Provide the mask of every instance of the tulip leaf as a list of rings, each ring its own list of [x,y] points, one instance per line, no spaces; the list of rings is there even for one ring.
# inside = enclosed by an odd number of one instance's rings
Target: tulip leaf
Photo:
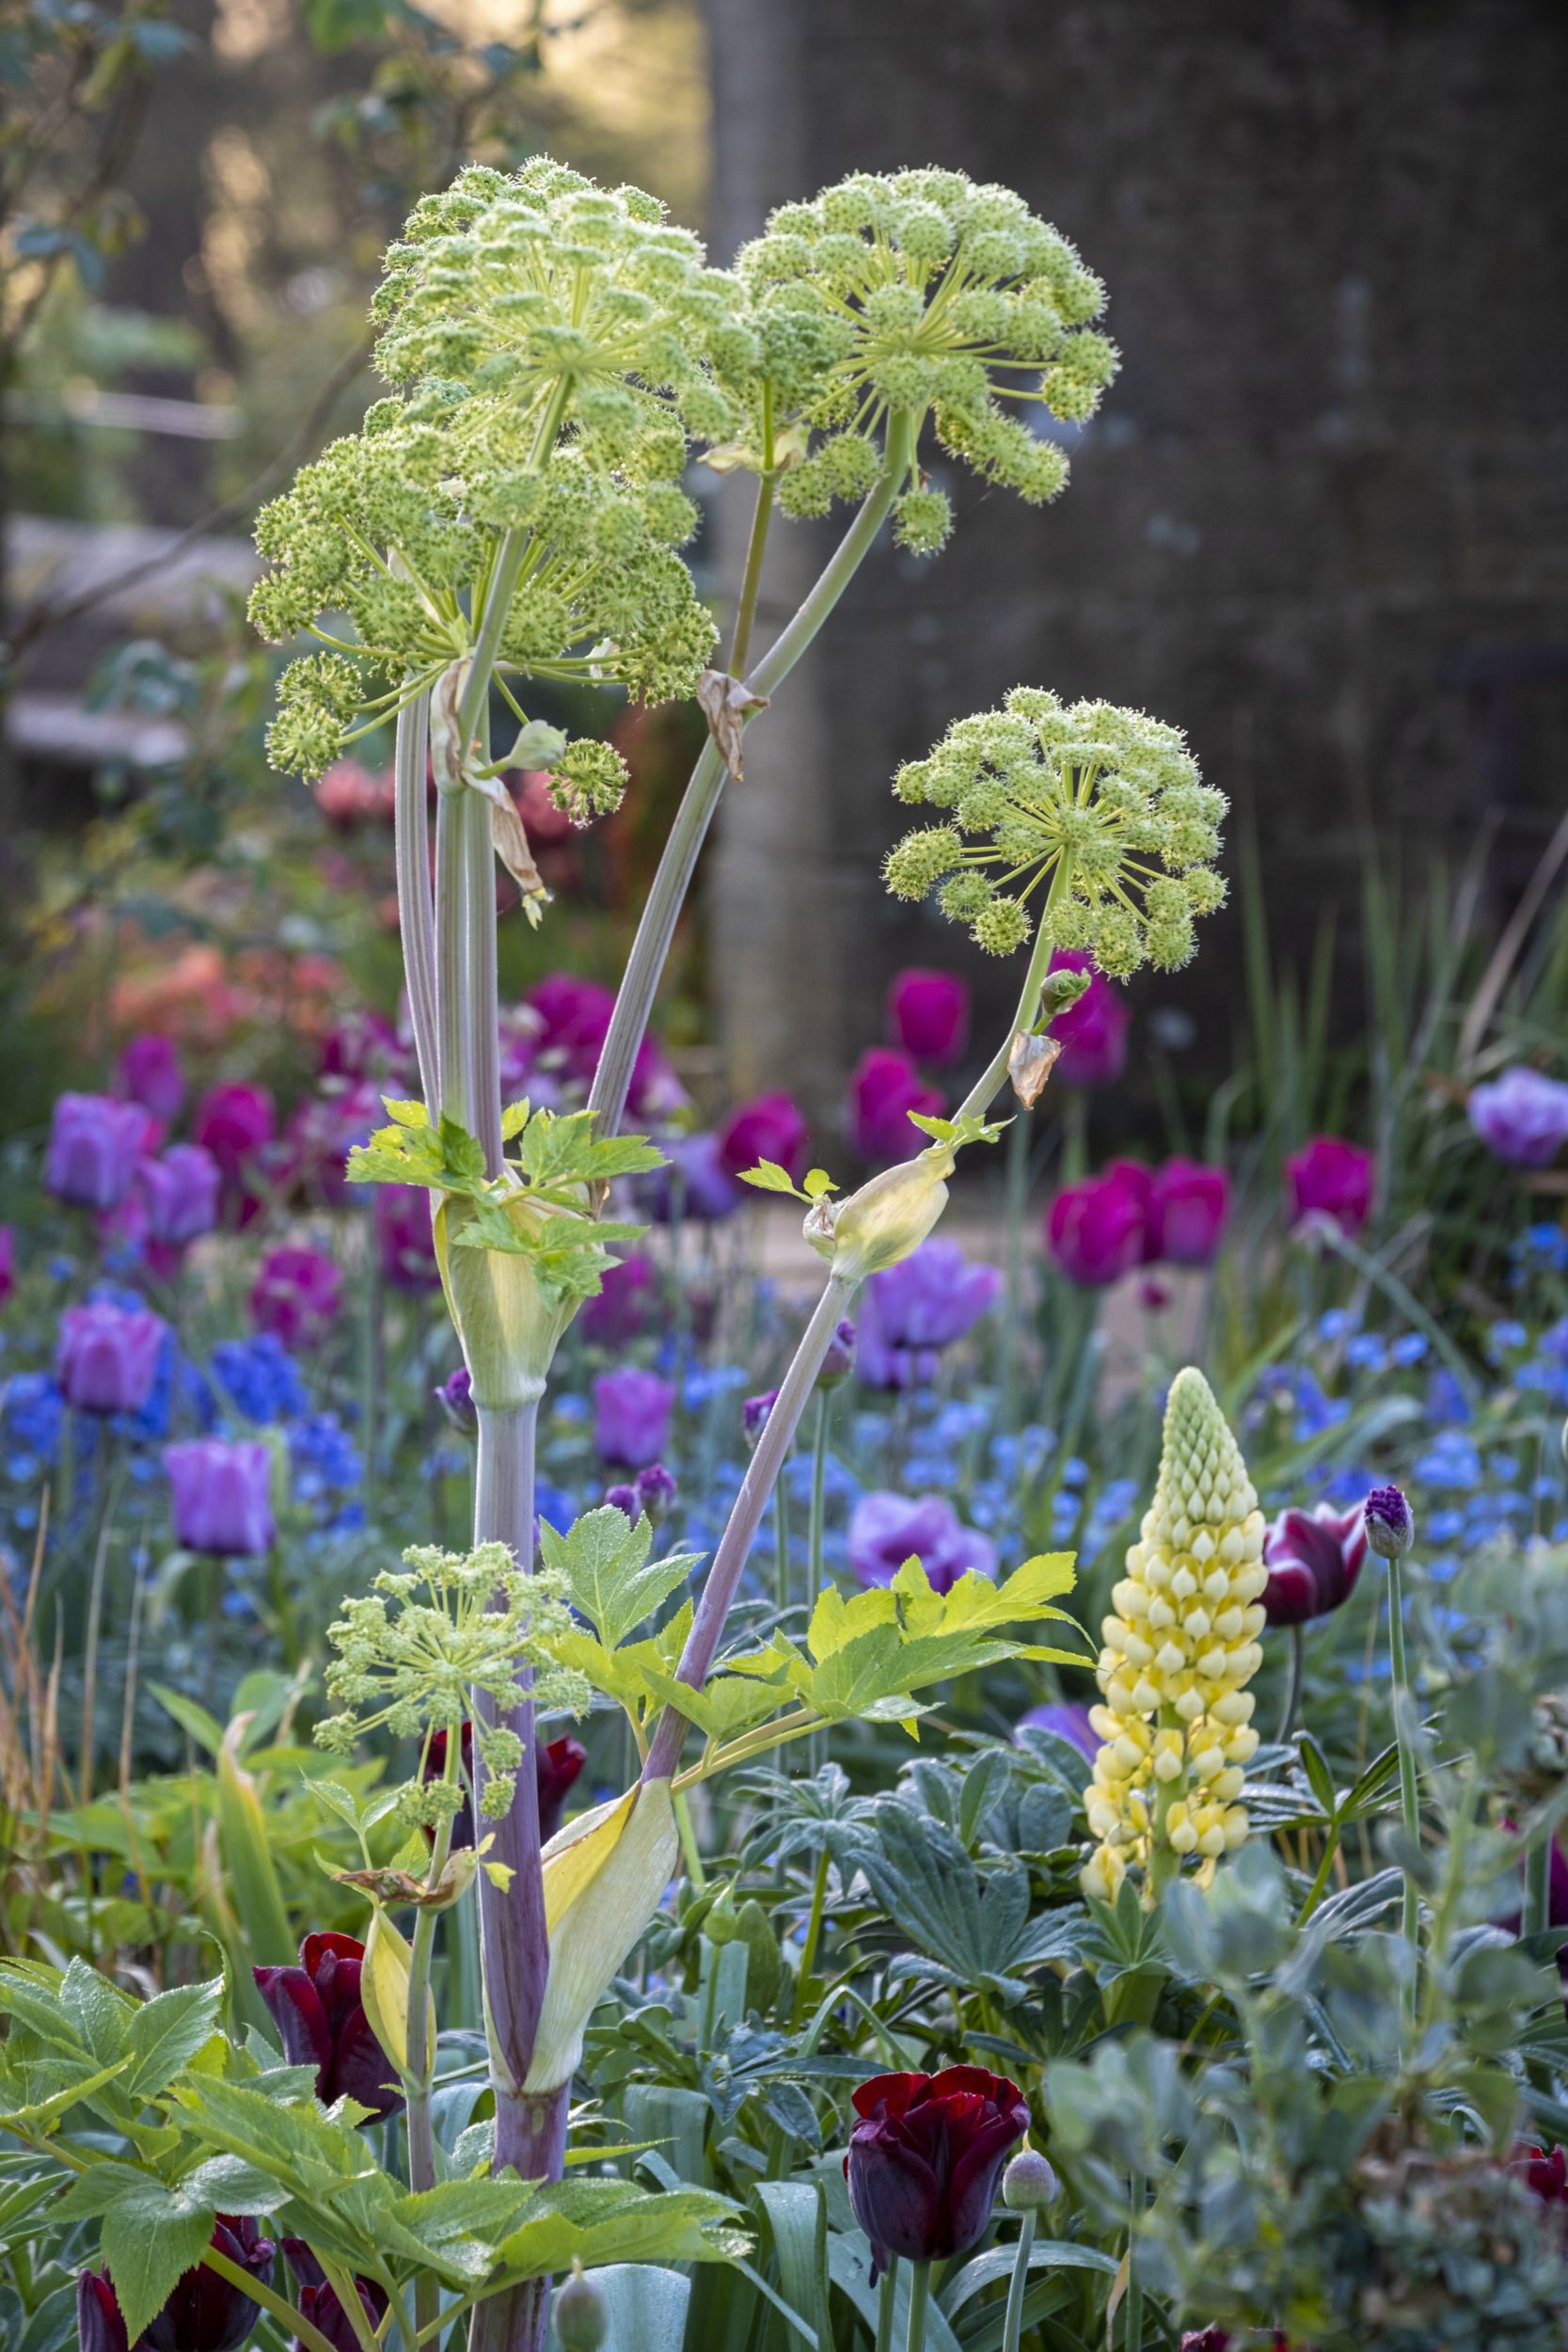
[[[633,1525],[616,1505],[605,1505],[580,1516],[563,1535],[542,1520],[539,1538],[545,1565],[565,1574],[572,1605],[594,1625],[603,1643],[613,1650],[684,1584],[702,1555],[689,1552],[651,1561],[652,1525],[644,1515]]]
[[[169,1990],[150,2000],[133,2014],[125,2039],[125,2046],[135,2062],[125,2087],[135,2098],[150,2099],[164,2090],[203,2046],[216,2026],[225,1988],[222,1979]]]

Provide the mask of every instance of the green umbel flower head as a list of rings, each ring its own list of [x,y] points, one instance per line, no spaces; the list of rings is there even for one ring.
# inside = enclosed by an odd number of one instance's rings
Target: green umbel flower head
[[[891,413],[933,421],[942,446],[983,476],[1039,503],[1057,496],[1069,471],[1062,451],[1024,422],[1018,403],[1075,423],[1090,418],[1118,365],[1114,345],[1089,326],[1104,308],[1104,290],[1067,241],[1009,190],[935,168],[888,175],[856,174],[810,202],[784,205],[737,258],[736,273],[749,293],[757,360],[737,375],[728,344],[713,353],[718,378],[745,404],[750,449],[789,419],[803,426],[801,459],[781,478],[780,503],[792,514],[823,514],[834,500],[862,497],[879,469],[878,435]],[[902,543],[920,552],[941,547],[951,521],[945,495],[917,483],[901,501],[895,522]]]
[[[676,551],[695,528],[696,508],[680,487],[689,431],[723,431],[736,414],[706,372],[705,343],[735,323],[738,298],[731,279],[705,268],[696,240],[662,224],[660,206],[633,189],[612,193],[543,160],[514,178],[476,167],[416,209],[377,297],[379,367],[403,389],[372,405],[360,433],[337,442],[258,518],[257,544],[276,566],[252,595],[252,620],[275,643],[308,631],[331,650],[287,671],[268,747],[276,767],[310,777],[474,647],[477,620],[503,544],[523,548],[497,663],[503,694],[508,675],[620,683],[644,701],[690,695],[713,645],[715,629]],[[601,748],[560,764],[560,805],[580,821],[614,804],[625,778],[619,761]]]
[[[1205,785],[1179,730],[1135,712],[1091,701],[1066,707],[1049,691],[1020,688],[1009,694],[1002,709],[958,721],[927,758],[904,765],[893,787],[900,800],[949,812],[945,822],[908,834],[887,860],[886,879],[893,895],[917,901],[936,888],[944,913],[969,925],[977,943],[993,953],[1007,953],[1031,936],[1030,898],[1056,883],[1046,916],[1053,947],[1089,950],[1107,976],[1124,978],[1148,961],[1167,971],[1187,962],[1194,950],[1194,917],[1214,912],[1225,900],[1225,882],[1213,866],[1227,802]]]

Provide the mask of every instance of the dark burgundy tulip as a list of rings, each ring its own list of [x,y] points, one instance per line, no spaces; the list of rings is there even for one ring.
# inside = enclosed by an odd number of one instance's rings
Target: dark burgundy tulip
[[[875,2266],[881,2270],[893,2256],[926,2262],[965,2253],[976,2244],[990,2223],[1003,2165],[1030,2124],[1030,2112],[1016,2084],[978,2068],[957,2065],[936,2074],[895,2073],[871,2078],[852,2093],[857,2118],[845,2164],[851,2210],[872,2244]]]
[[[1549,2205],[1568,2205],[1568,2157],[1560,2144],[1548,2151],[1534,2143],[1520,2143],[1514,2151],[1509,2166],[1541,2201]]]
[[[78,2325],[80,2352],[129,2352],[127,2330],[108,2274],[87,2270],[79,2274],[77,2292]]]
[[[300,2313],[334,2346],[334,2352],[359,2352],[359,2340],[349,2316],[305,2240],[283,2239],[282,2249],[297,2282],[295,2300]],[[355,2284],[365,2314],[373,2329],[387,2312],[388,2297],[377,2282],[356,2275]],[[293,2352],[304,2352],[300,2338],[293,2339]]]
[[[1211,2327],[1198,2330],[1185,2331],[1180,2340],[1180,2352],[1227,2352],[1231,2340],[1227,2332],[1219,2327]]]
[[[373,2034],[359,1994],[364,1946],[351,1935],[323,1931],[305,1937],[298,1966],[253,1968],[254,1980],[278,2029],[287,2061],[296,2065],[314,2064],[318,2070],[317,2095],[328,2106],[346,2094],[380,2120],[404,2105],[395,2067]]]
[[[1368,1548],[1363,1514],[1358,1507],[1342,1513],[1322,1502],[1311,1511],[1292,1507],[1277,1517],[1265,1534],[1262,1557],[1270,1577],[1260,1598],[1269,1625],[1278,1627],[1304,1623],[1338,1610],[1350,1596],[1362,1567]]]
[[[136,2342],[135,2352],[233,2352],[249,2338],[259,2315],[259,2305],[220,2274],[202,2265],[184,2272],[162,2309]],[[276,2249],[273,2241],[262,2236],[255,2219],[218,2215],[211,2242],[212,2247],[261,2283],[271,2282]]]
[[[576,1739],[565,1736],[536,1747],[536,1770],[541,1841],[547,1840],[560,1827],[566,1799],[587,1762],[586,1749]],[[466,1793],[463,1806],[454,1818],[449,1851],[469,1849],[475,1843],[471,1798]],[[440,1778],[446,1770],[447,1736],[443,1730],[432,1734],[424,1775],[427,1782]],[[474,1761],[471,1722],[464,1721],[461,1735],[462,1767],[468,1791],[473,1786]]]

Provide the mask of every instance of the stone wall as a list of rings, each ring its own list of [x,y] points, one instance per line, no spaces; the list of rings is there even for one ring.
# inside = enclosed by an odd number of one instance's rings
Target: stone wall
[[[748,744],[748,779],[725,806],[709,906],[730,1066],[738,1087],[791,1083],[826,1121],[848,1063],[876,1032],[884,979],[901,961],[940,958],[1000,987],[954,930],[886,900],[876,869],[900,824],[886,785],[895,764],[1021,679],[1137,705],[1184,726],[1209,777],[1257,812],[1276,942],[1304,961],[1325,908],[1351,930],[1367,832],[1415,875],[1432,850],[1463,856],[1493,829],[1488,888],[1496,907],[1516,893],[1568,796],[1568,328],[1561,257],[1568,248],[1568,10],[1547,0],[709,0],[715,93],[714,250],[722,259],[775,202],[860,168],[935,162],[1010,183],[1070,236],[1107,282],[1124,372],[1074,453],[1071,486],[1044,515],[944,473],[960,505],[957,537],[934,564],[879,551],[829,636]],[[1186,975],[1141,984],[1145,1001],[1180,1005],[1224,1061],[1237,991],[1240,934],[1227,914]],[[826,544],[797,525],[778,532],[768,599],[782,612]],[[721,537],[732,567],[742,516],[736,485],[721,503]],[[1338,973],[1342,1011],[1354,1016],[1357,977],[1348,950]]]

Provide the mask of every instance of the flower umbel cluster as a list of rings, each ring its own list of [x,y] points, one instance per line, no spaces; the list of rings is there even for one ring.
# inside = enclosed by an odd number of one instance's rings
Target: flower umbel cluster
[[[548,1645],[572,1627],[563,1577],[547,1569],[527,1574],[505,1545],[493,1541],[463,1556],[422,1546],[404,1552],[406,1573],[382,1572],[370,1595],[346,1602],[344,1615],[328,1629],[337,1657],[325,1671],[326,1689],[340,1709],[316,1728],[318,1745],[347,1754],[363,1734],[383,1726],[394,1737],[424,1741],[463,1723],[474,1688],[489,1695],[499,1717],[516,1710],[531,1694],[540,1710],[581,1712],[592,1696],[580,1676],[553,1664]],[[503,1817],[510,1805],[523,1749],[517,1736],[502,1724],[480,1724],[475,1733],[488,1776],[481,1808],[489,1819]],[[456,1814],[467,1800],[459,1785],[416,1776],[400,1794],[399,1813],[411,1825],[431,1826]],[[533,1669],[531,1692],[516,1680],[520,1666]]]
[[[1242,1843],[1249,1828],[1246,1812],[1237,1802],[1259,1736],[1249,1724],[1255,1702],[1245,1687],[1261,1661],[1264,1522],[1239,1448],[1204,1377],[1191,1367],[1180,1373],[1169,1393],[1156,1496],[1112,1597],[1117,1613],[1106,1617],[1097,1676],[1103,1697],[1089,1718],[1101,1740],[1087,1802],[1088,1825],[1101,1843],[1082,1874],[1085,1892],[1113,1900],[1130,1864],[1143,1865],[1147,1896],[1190,1853],[1201,1857],[1200,1880],[1208,1882],[1219,1855]]]
[[[524,723],[506,675],[618,682],[645,701],[689,695],[711,650],[715,630],[676,552],[694,530],[697,510],[679,485],[690,432],[723,431],[735,413],[705,372],[706,339],[738,332],[734,281],[704,267],[697,240],[662,223],[659,205],[633,189],[609,194],[566,168],[540,160],[515,179],[477,167],[416,209],[375,302],[388,324],[376,358],[400,393],[372,405],[360,433],[334,442],[258,520],[257,544],[277,566],[252,594],[252,620],[275,643],[307,630],[328,649],[286,670],[268,748],[276,767],[316,779],[353,741],[470,653],[504,546],[515,577],[498,649],[499,684]],[[535,761],[552,770],[560,806],[578,822],[615,805],[625,779],[618,756],[601,744],[578,744]],[[352,635],[324,616],[346,614]]]
[[[795,515],[825,514],[834,500],[863,496],[879,468],[877,436],[890,415],[932,419],[942,446],[983,476],[1038,504],[1055,497],[1067,480],[1066,456],[1002,403],[1027,403],[1074,423],[1090,418],[1118,365],[1114,345],[1088,326],[1104,309],[1104,289],[1066,239],[1005,186],[974,183],[962,173],[930,168],[888,175],[855,174],[814,199],[776,209],[764,234],[740,250],[736,272],[750,295],[757,356],[739,381],[732,377],[724,351],[714,354],[718,373],[747,404],[749,448],[759,449],[784,419],[793,421],[801,459],[781,477],[780,504]],[[895,510],[900,542],[922,553],[941,547],[952,526],[949,501],[942,491],[918,483]]]
[[[888,857],[885,878],[894,896],[919,901],[937,886],[942,912],[969,926],[977,944],[992,953],[1008,953],[1031,936],[1029,899],[1044,887],[1046,921],[1053,948],[1090,952],[1105,975],[1124,978],[1148,961],[1167,971],[1187,962],[1195,949],[1194,921],[1224,903],[1226,883],[1213,868],[1227,801],[1204,784],[1180,730],[1133,711],[1093,701],[1065,707],[1047,691],[1018,688],[999,709],[958,721],[927,758],[901,767],[893,786],[899,800],[952,812],[946,822],[908,834]]]

